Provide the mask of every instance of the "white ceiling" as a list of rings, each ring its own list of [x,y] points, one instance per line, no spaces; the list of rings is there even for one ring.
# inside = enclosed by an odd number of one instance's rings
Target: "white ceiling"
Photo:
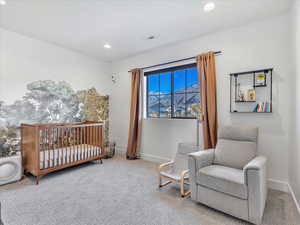
[[[290,8],[291,0],[213,0],[216,4],[216,9],[209,13],[204,13],[202,9],[207,0],[6,0],[7,4],[0,7],[0,27],[35,38],[46,41],[107,61],[112,61],[120,59],[164,45],[199,36],[207,33],[251,22],[282,13]],[[111,43],[112,49],[106,49],[102,47],[106,43]],[[146,40],[151,35],[155,36],[155,40]]]

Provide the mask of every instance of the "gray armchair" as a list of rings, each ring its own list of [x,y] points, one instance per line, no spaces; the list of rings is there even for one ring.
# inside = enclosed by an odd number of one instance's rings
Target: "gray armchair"
[[[266,170],[266,158],[262,156],[257,156],[257,146],[258,128],[227,126],[219,129],[218,142],[216,148],[189,154],[189,177],[192,200],[199,202],[239,218],[255,224],[261,224],[267,195]]]

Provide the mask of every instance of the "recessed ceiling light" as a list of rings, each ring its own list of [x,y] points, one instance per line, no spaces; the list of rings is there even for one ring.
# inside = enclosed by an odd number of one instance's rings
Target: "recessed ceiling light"
[[[215,9],[215,3],[213,2],[209,2],[205,4],[203,9],[205,12],[209,12]]]
[[[6,5],[6,1],[4,0],[0,0],[0,5]]]
[[[104,48],[109,49],[111,48],[111,45],[110,44],[106,44],[105,43]]]

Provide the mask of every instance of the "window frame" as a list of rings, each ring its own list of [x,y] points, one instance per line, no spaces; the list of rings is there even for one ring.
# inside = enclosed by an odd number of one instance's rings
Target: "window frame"
[[[182,117],[178,117],[174,116],[174,94],[175,96],[174,89],[174,72],[179,70],[183,70],[192,68],[196,68],[197,71],[197,63],[188,63],[190,64],[185,64],[183,65],[166,68],[150,71],[144,73],[144,76],[146,80],[146,119],[192,119],[196,119],[196,117],[186,117],[188,116]],[[148,77],[152,75],[159,75],[159,82],[158,80],[159,86],[159,91],[160,89],[160,74],[169,72],[172,73],[171,74],[171,90],[170,94],[164,94],[166,95],[170,95],[171,97],[171,117],[160,117],[160,111],[159,113],[159,117],[149,117],[148,115],[149,108],[149,86]],[[200,88],[199,91],[197,92],[186,92],[186,89],[184,93],[186,101],[186,98],[187,94],[198,93],[200,96]],[[185,90],[187,87],[187,80],[185,76]],[[187,113],[186,102],[185,100],[185,113]],[[157,95],[159,99],[161,95]],[[200,82],[198,79],[199,84],[199,88],[200,86]],[[156,96],[154,95],[150,95],[151,96]],[[200,101],[200,97],[199,95],[199,99]],[[159,103],[160,105],[160,100]]]

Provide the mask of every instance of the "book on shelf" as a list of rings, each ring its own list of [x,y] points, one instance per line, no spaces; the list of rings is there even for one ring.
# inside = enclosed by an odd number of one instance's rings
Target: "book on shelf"
[[[257,112],[258,110],[259,104],[256,104],[255,108],[254,108],[253,112]]]
[[[257,104],[256,105],[254,108],[253,112],[269,112],[269,103],[267,102],[261,102]]]

